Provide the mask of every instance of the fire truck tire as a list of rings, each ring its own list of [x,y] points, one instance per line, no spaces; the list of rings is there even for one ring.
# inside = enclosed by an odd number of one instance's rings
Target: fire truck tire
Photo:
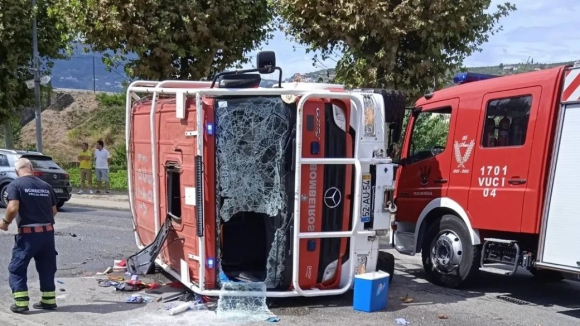
[[[422,242],[422,258],[424,269],[429,280],[433,283],[437,285],[449,288],[458,288],[467,285],[475,279],[479,272],[480,249],[472,244],[469,231],[465,224],[458,218],[453,215],[445,215],[432,223],[429,227]]]
[[[534,276],[537,281],[544,283],[558,282],[563,280],[564,276],[561,272],[549,270],[541,269],[539,270],[533,267],[532,266],[529,270],[532,275]]]
[[[391,253],[385,252],[380,251],[378,255],[376,270],[379,270],[385,272],[389,274],[389,287],[393,279],[394,275],[395,258],[394,257]]]

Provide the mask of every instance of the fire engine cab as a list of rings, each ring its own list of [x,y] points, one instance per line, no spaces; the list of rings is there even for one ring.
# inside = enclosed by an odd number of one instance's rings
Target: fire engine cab
[[[352,288],[354,274],[383,270],[393,276],[394,260],[392,255],[379,251],[378,237],[388,233],[396,207],[393,202],[395,164],[388,156],[385,137],[388,144],[396,142],[401,132],[405,109],[405,96],[399,92],[380,90],[345,90],[341,85],[310,83],[282,83],[282,70],[277,67],[274,52],[267,51],[257,54],[257,69],[219,73],[212,81],[135,81],[127,89],[126,129],[129,195],[137,245],[141,250],[127,260],[128,270],[135,274],[150,273],[155,263],[200,295],[217,296],[224,281],[264,282],[271,297],[337,295]],[[260,88],[261,74],[269,74],[279,70],[279,79],[275,88]]]
[[[459,287],[476,278],[480,269],[499,268],[512,275],[519,267],[527,269],[536,277],[549,280],[561,280],[564,273],[580,274],[580,201],[573,190],[580,184],[578,165],[580,157],[580,64],[502,77],[467,73],[459,74],[454,80],[458,85],[427,94],[417,101],[409,117],[396,176],[395,200],[399,210],[392,224],[391,242],[399,253],[411,255],[421,253],[424,269],[432,282],[447,287]],[[427,129],[432,131],[431,135],[424,134]]]

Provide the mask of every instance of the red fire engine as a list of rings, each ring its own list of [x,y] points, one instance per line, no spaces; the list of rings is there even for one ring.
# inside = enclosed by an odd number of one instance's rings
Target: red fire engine
[[[400,253],[412,255],[421,252],[424,269],[433,283],[448,287],[459,287],[476,278],[480,268],[503,267],[510,275],[520,267],[528,269],[532,274],[543,279],[560,280],[564,273],[580,274],[580,217],[576,216],[580,210],[580,200],[573,194],[580,181],[578,170],[580,134],[580,65],[576,65],[501,77],[464,73],[457,76],[455,82],[460,85],[433,92],[418,100],[412,110],[404,138],[401,157],[397,170],[395,197],[398,212],[392,224],[391,242]],[[436,135],[429,137],[424,136],[424,127],[432,118],[442,121]]]
[[[400,92],[379,90],[347,91],[340,85],[309,83],[282,83],[281,69],[276,67],[274,52],[258,53],[258,69],[220,73],[212,82],[176,81],[136,81],[127,90],[126,128],[129,194],[137,244],[141,251],[127,260],[128,270],[138,274],[150,272],[154,262],[195,292],[204,295],[219,295],[222,281],[227,280],[264,282],[270,297],[334,295],[344,293],[352,287],[354,274],[382,270],[393,275],[394,260],[392,255],[379,251],[378,237],[388,233],[393,213],[394,167],[385,147],[385,137],[390,143],[398,141],[405,112],[405,97]],[[259,88],[261,77],[256,72],[269,74],[280,70],[278,85],[274,88]]]

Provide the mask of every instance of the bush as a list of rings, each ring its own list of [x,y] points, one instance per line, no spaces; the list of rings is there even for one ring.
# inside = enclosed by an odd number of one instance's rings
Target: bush
[[[125,100],[126,102],[125,93],[118,93],[111,94],[105,93],[97,93],[96,98],[100,105],[100,106],[105,107],[125,106]]]
[[[112,166],[109,175],[110,187],[114,190],[127,190],[127,169],[116,169]],[[76,188],[80,187],[80,168],[72,168],[67,170],[68,174],[69,173],[71,185]],[[92,174],[93,178],[93,188],[97,187],[96,186],[96,175],[94,169]]]

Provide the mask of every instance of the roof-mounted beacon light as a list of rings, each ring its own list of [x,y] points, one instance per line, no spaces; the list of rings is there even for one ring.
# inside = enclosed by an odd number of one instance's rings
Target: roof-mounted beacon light
[[[458,73],[458,74],[454,76],[453,80],[454,84],[458,84],[456,85],[463,84],[478,81],[490,79],[498,77],[500,77],[496,75],[486,74],[475,73],[469,72],[466,72],[462,73]]]
[[[257,80],[258,86],[261,78],[259,74],[270,74],[276,70],[280,71],[278,85],[281,89],[282,77],[282,69],[276,66],[276,57],[274,51],[262,51],[257,53],[256,58],[257,68],[251,69],[232,71],[221,72],[215,76],[211,85],[210,88],[213,88],[217,80],[220,79],[220,86],[230,88],[238,88],[257,87],[255,84]],[[239,76],[248,73],[254,73],[256,72],[260,73],[258,74],[252,74],[243,77]]]

